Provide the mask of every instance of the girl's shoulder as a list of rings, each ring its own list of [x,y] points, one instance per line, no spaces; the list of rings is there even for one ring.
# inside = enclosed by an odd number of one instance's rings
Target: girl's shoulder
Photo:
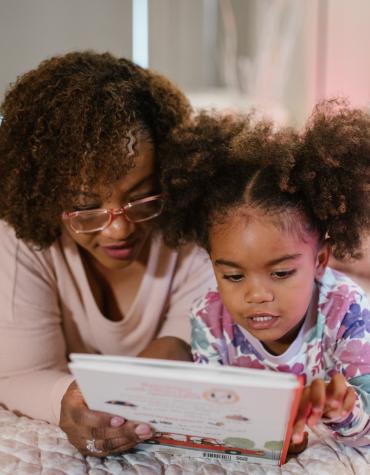
[[[349,303],[355,300],[361,300],[367,297],[365,290],[361,288],[358,284],[347,275],[341,272],[328,267],[320,281],[320,301],[331,299],[336,296]]]
[[[357,315],[360,319],[362,314],[369,314],[369,305],[366,293],[359,285],[346,275],[328,267],[320,283],[320,292],[318,309],[320,314],[324,317],[324,321],[329,333],[338,331],[348,320],[353,315]]]

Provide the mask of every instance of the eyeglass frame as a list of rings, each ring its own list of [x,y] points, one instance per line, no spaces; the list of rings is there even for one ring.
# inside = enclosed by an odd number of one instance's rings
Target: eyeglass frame
[[[141,199],[128,202],[119,208],[98,208],[89,210],[65,211],[62,214],[62,220],[66,221],[71,218],[78,216],[82,214],[91,212],[102,211],[106,212],[109,216],[109,221],[105,225],[100,227],[93,230],[88,231],[76,230],[71,223],[70,226],[76,234],[86,234],[98,232],[102,231],[111,225],[111,224],[117,216],[123,215],[125,220],[131,223],[139,223],[148,221],[155,218],[161,214],[163,209],[163,198],[162,194],[156,194]],[[128,217],[125,210],[137,205],[138,204],[144,204],[151,201],[157,200],[158,199],[162,199],[162,206],[159,212],[148,218],[137,220],[133,220]]]

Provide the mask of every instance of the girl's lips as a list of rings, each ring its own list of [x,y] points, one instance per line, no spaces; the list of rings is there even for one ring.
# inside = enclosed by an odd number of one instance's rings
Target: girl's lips
[[[136,246],[136,242],[133,242],[133,243],[121,245],[122,246],[102,246],[103,251],[111,258],[114,259],[122,260],[129,259],[133,254]]]
[[[246,318],[246,320],[248,327],[254,330],[267,330],[275,326],[279,318],[278,316],[269,314],[257,314],[255,315],[251,315]]]

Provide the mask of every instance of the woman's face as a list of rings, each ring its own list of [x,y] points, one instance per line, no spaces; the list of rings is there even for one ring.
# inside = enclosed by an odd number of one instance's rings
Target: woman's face
[[[64,222],[64,226],[71,238],[91,257],[104,267],[108,269],[119,269],[127,267],[133,262],[139,260],[143,253],[144,247],[152,230],[152,220],[140,223],[133,223],[126,220],[122,213],[113,219],[109,225],[101,231],[90,233],[76,233],[68,223],[68,220]],[[137,156],[135,160],[135,166],[122,178],[112,185],[112,192],[109,198],[103,199],[97,190],[80,194],[73,209],[78,211],[95,209],[99,208],[114,209],[120,208],[127,203],[158,193],[154,175],[155,161],[153,144],[148,140],[141,140],[137,144]]]

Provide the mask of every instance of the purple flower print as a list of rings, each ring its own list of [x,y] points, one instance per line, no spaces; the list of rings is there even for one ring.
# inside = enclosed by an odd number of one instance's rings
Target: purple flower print
[[[292,373],[298,375],[302,374],[304,370],[304,365],[301,363],[296,363],[291,367],[286,364],[278,365],[277,367],[277,371],[282,372]]]
[[[350,340],[341,352],[339,358],[344,365],[345,369],[345,375],[347,379],[357,376],[370,373],[370,368],[367,357],[370,353],[370,342],[363,342],[359,340]]]
[[[262,363],[261,365],[260,361],[256,358],[250,356],[244,355],[238,358],[235,363],[235,366],[243,367],[248,368],[262,369],[266,369],[266,368]]]
[[[334,292],[330,292],[327,294],[327,298],[326,302],[320,305],[319,310],[326,316],[326,320],[327,324],[330,329],[334,329],[337,325],[342,315],[344,315],[352,303],[355,301],[356,291],[352,289],[347,285],[343,284],[338,287]]]
[[[211,305],[215,302],[220,302],[220,294],[216,291],[212,291],[208,292],[205,298],[205,306],[207,306]]]
[[[262,357],[255,349],[246,338],[242,332],[237,324],[233,324],[233,335],[232,344],[234,347],[238,347],[241,353],[244,354],[254,354],[257,358],[262,359]]]
[[[207,364],[209,363],[209,359],[205,356],[197,352],[193,352],[193,359],[195,363],[202,364]]]
[[[362,338],[365,336],[365,332],[370,333],[370,311],[366,308],[361,310],[360,304],[354,303],[350,305],[350,306],[342,322],[342,325],[339,332],[338,331],[338,336],[345,339]]]

